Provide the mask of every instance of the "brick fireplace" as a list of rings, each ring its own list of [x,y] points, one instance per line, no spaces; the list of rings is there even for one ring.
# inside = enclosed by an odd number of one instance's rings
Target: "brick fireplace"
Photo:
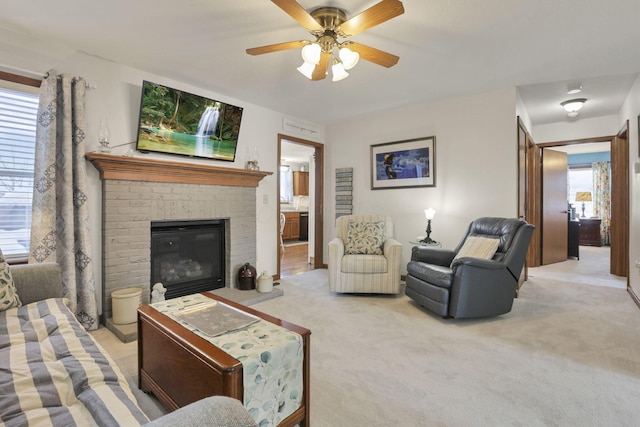
[[[103,320],[112,317],[111,293],[119,289],[133,287],[141,287],[143,303],[148,303],[150,299],[151,259],[151,222],[166,220],[180,221],[221,219],[225,221],[225,275],[226,287],[235,287],[237,271],[246,262],[256,265],[256,189],[260,180],[272,173],[177,162],[172,162],[90,153],[85,156],[99,170],[103,186],[103,261],[103,289],[102,294]]]

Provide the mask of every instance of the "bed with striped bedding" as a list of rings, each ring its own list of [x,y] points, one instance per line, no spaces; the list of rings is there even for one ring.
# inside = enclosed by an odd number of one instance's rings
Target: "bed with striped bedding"
[[[134,397],[123,375],[110,358],[76,320],[63,299],[48,299],[0,312],[0,426],[137,426],[149,421],[137,405]]]

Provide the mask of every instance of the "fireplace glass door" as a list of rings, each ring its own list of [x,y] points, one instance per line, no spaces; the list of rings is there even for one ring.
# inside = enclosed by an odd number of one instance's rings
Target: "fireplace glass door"
[[[225,287],[225,227],[223,219],[215,220],[179,221],[154,221],[151,225],[151,289],[155,283],[161,282],[167,290],[164,298],[169,299]]]

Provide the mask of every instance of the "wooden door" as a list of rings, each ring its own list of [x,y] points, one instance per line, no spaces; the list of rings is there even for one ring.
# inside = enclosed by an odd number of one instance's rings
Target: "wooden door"
[[[628,127],[628,122],[612,141],[611,148],[611,207],[610,240],[611,244],[610,259],[610,273],[619,276],[628,277],[629,267],[629,155]]]
[[[568,257],[568,226],[567,181],[568,162],[566,153],[543,148],[542,153],[542,265],[565,261]]]
[[[541,254],[542,246],[541,242],[542,228],[542,193],[541,189],[542,155],[542,149],[538,146],[532,140],[528,138],[527,147],[527,198],[526,217],[528,222],[536,227],[533,233],[527,256],[527,262],[530,267],[537,267],[541,265]]]

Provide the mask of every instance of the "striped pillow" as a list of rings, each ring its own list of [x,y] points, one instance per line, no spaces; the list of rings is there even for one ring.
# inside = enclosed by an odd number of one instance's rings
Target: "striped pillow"
[[[454,259],[465,257],[469,257],[487,259],[491,259],[497,250],[501,239],[471,236],[465,240],[465,242],[462,247]]]
[[[11,273],[9,266],[4,257],[0,249],[0,311],[4,311],[10,308],[19,307],[22,305],[20,300],[17,294]]]

